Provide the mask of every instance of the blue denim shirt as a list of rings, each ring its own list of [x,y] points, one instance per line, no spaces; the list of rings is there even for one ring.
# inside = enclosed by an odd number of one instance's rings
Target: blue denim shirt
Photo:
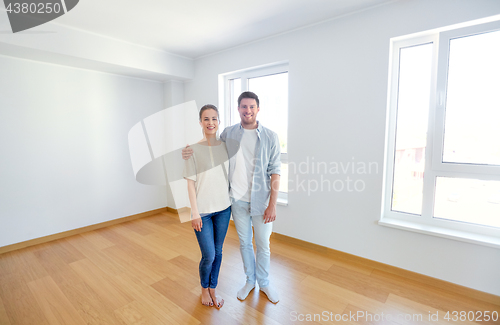
[[[254,216],[263,215],[268,205],[271,190],[271,186],[270,182],[272,173],[280,175],[281,162],[280,157],[280,144],[277,134],[269,129],[263,126],[257,121],[258,125],[257,130],[257,134],[258,138],[255,153],[255,165],[252,184],[250,204],[250,215]],[[230,186],[234,171],[236,155],[239,149],[244,130],[240,123],[226,128],[220,136],[220,139],[226,143],[229,159],[229,178]]]

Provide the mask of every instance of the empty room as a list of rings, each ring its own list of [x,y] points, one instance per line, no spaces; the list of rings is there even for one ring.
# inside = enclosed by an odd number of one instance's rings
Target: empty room
[[[21,1],[6,0],[0,7],[0,325],[135,324],[500,324],[500,11],[500,0],[185,0],[101,0]]]

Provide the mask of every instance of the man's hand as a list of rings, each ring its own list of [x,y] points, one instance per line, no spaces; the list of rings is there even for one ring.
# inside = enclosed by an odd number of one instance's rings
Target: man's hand
[[[279,190],[280,179],[280,175],[278,174],[272,174],[271,177],[271,191],[270,195],[269,204],[265,211],[263,216],[265,224],[271,222],[275,221],[276,217],[276,207]]]
[[[202,220],[200,215],[198,214],[194,214],[193,216],[193,220],[191,221],[193,229],[196,231],[200,232],[202,228]]]
[[[189,145],[186,145],[186,147],[182,149],[182,157],[184,160],[188,160],[192,155],[193,154],[193,150],[191,149]]]
[[[265,209],[264,216],[263,215],[264,221],[264,223],[267,224],[267,223],[275,221],[276,217],[276,209],[275,205],[271,204]]]

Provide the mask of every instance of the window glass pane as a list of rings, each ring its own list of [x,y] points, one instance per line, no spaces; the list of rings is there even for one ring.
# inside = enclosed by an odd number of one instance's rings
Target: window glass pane
[[[241,88],[241,78],[235,78],[237,79],[233,79],[229,80],[230,90],[230,111],[229,109],[230,114],[229,121],[230,121],[229,125],[237,124],[240,120],[239,115],[237,110],[238,104],[237,102],[238,98],[242,91]]]
[[[486,33],[450,40],[449,68],[445,125],[445,132],[443,156],[443,162],[467,163],[500,165],[500,31]]]
[[[288,72],[248,79],[248,86],[249,90],[257,94],[259,98],[259,102],[260,110],[258,114],[258,120],[262,122],[263,125],[277,133],[280,141],[282,154],[287,152],[287,136],[288,114]]]
[[[280,182],[280,186],[279,191],[287,193],[288,191],[288,162],[283,162],[282,160],[281,169]]]
[[[400,49],[400,58],[397,113],[396,139],[392,201],[392,210],[420,215],[422,207],[423,174],[425,163],[425,156],[431,81],[432,43]]]
[[[468,179],[444,177],[438,177],[436,181],[436,189],[434,213],[435,218],[445,219],[483,225],[500,228],[500,181],[488,181],[473,179]]]

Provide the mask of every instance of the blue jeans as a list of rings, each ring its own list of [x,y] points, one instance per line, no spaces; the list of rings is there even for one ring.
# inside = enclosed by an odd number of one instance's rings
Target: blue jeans
[[[231,214],[231,206],[226,209],[215,213],[206,214],[201,217],[202,221],[202,227],[200,232],[194,230],[201,250],[202,256],[199,266],[200,281],[202,288],[216,288],[218,282],[218,278],[222,257],[222,249],[224,240],[226,235]]]
[[[272,222],[265,224],[263,216],[250,216],[250,203],[242,201],[233,201],[232,206],[232,210],[233,218],[240,242],[240,250],[248,283],[253,284],[257,281],[260,287],[265,287],[269,286],[270,250],[270,236],[272,232]],[[252,241],[252,223],[253,225],[257,253],[255,257]]]

